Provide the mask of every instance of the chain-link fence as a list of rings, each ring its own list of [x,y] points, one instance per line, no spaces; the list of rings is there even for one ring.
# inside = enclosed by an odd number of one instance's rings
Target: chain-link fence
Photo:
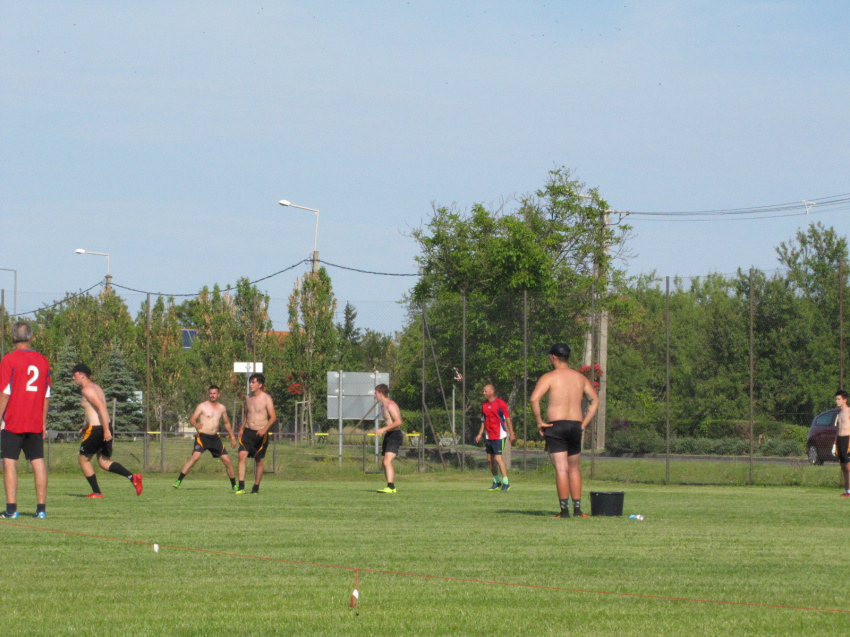
[[[524,293],[447,295],[421,302],[373,301],[316,308],[304,299],[271,299],[251,287],[215,291],[184,299],[104,290],[101,286],[71,296],[17,292],[18,312],[36,323],[36,347],[48,355],[54,370],[54,386],[65,384],[67,392],[55,391],[51,416],[51,468],[69,464],[82,412],[66,376],[71,363],[87,361],[116,404],[116,447],[145,469],[172,471],[189,455],[184,438],[194,432],[187,419],[211,383],[222,387],[222,399],[234,423],[242,422],[247,378],[232,371],[234,361],[263,363],[267,389],[274,400],[279,421],[273,430],[274,445],[372,472],[381,468],[372,420],[345,420],[340,447],[338,422],[327,419],[327,392],[323,378],[328,371],[388,372],[392,397],[401,409],[406,437],[400,457],[403,472],[450,468],[462,471],[485,470],[484,446],[474,441],[481,427],[482,388],[489,383],[509,405],[516,439],[505,454],[512,470],[548,470],[548,460],[530,410],[529,397],[538,378],[549,368],[546,352],[553,342],[567,342],[574,348],[570,364],[592,378],[601,397],[599,413],[584,437],[585,456],[592,477],[689,483],[760,482],[759,466],[784,463],[797,472],[808,460],[819,463],[833,458],[807,438],[812,419],[834,407],[834,392],[844,386],[845,267],[840,261],[836,267],[805,267],[767,272],[756,270],[692,277],[642,277],[587,290],[583,307],[569,307],[554,295]],[[0,292],[0,349],[8,352],[12,302],[8,290]],[[697,471],[694,463],[708,459],[725,461]],[[655,460],[637,469],[632,458]]]

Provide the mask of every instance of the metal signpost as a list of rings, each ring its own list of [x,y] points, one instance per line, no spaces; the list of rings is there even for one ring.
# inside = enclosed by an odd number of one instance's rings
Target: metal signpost
[[[343,420],[373,420],[375,431],[378,427],[378,422],[383,416],[382,410],[375,407],[374,389],[377,384],[384,384],[389,385],[389,373],[376,372],[352,372],[336,371],[327,373],[327,392],[328,396],[327,411],[328,420],[337,419],[339,432],[339,461],[341,466],[343,449]],[[378,442],[376,434],[375,439],[375,453],[378,457]],[[340,409],[340,396],[342,400],[342,409]]]

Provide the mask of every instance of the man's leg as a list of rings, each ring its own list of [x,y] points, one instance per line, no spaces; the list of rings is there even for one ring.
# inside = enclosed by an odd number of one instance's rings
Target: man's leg
[[[493,482],[491,486],[488,490],[497,490],[501,485],[499,477],[499,470],[498,465],[496,461],[496,456],[492,454],[488,454],[487,457],[490,468],[493,478]]]
[[[239,451],[238,460],[238,487],[237,494],[244,493],[244,484],[246,469],[246,465],[248,454],[248,450]]]
[[[573,514],[576,517],[589,517],[581,511],[581,503],[582,481],[580,470],[580,453],[567,456],[568,472],[568,482],[570,494],[572,496],[574,509]]]
[[[4,476],[4,484],[5,488],[7,505],[6,510],[8,514],[16,511],[16,495],[18,483],[17,468],[17,460],[8,458],[3,458]]]
[[[264,458],[260,458],[258,461],[255,457],[255,481],[254,485],[252,489],[252,493],[258,493],[264,470]]]
[[[175,488],[180,486],[180,484],[185,477],[189,472],[194,464],[199,460],[203,452],[195,451],[190,457],[190,458],[184,465],[179,476],[173,485]]]
[[[568,459],[568,453],[565,451],[561,452],[550,453],[550,459],[556,472],[556,487],[561,510],[559,517],[565,518],[569,516],[570,479]]]
[[[509,484],[506,466],[502,455],[494,455],[495,462],[503,478],[502,482],[505,484]],[[494,476],[496,473],[494,470]]]
[[[227,454],[223,454],[221,457],[221,460],[225,467],[228,477],[235,483],[235,472],[231,460]]]
[[[383,467],[387,483],[387,488],[391,489],[395,489],[394,482],[394,470],[393,461],[397,454],[390,452],[386,452],[383,458]]]
[[[46,504],[46,498],[48,483],[48,476],[46,464],[43,458],[31,460],[31,465],[33,470],[38,507],[38,511],[43,511]]]
[[[141,494],[143,488],[142,483],[142,476],[139,474],[133,474],[119,463],[114,461],[109,458],[99,454],[98,459],[99,466],[105,470],[126,478],[131,482],[136,490],[138,496]]]
[[[78,461],[86,478],[90,485],[92,492],[89,497],[102,496],[94,470],[90,461],[92,457],[81,454],[78,457]]]
[[[845,463],[841,463],[840,465],[843,476],[844,482],[845,492],[850,492],[850,464]]]

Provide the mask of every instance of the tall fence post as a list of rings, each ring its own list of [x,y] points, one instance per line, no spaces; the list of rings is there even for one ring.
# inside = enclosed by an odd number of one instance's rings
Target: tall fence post
[[[0,359],[5,355],[5,292],[3,288],[0,292]]]
[[[466,355],[467,333],[466,329],[467,313],[467,298],[465,294],[462,297],[462,394],[462,416],[461,429],[462,443],[461,466],[461,471],[465,473],[465,463],[466,455],[465,451],[466,437],[467,407],[466,368]]]
[[[844,259],[839,259],[838,262],[838,364],[839,368],[838,375],[838,389],[844,389]]]
[[[596,349],[596,337],[595,330],[596,322],[595,299],[596,294],[595,281],[591,291],[591,327],[590,343],[591,354],[589,376],[591,380],[591,384],[594,384],[595,373]],[[591,446],[591,461],[590,478],[593,479],[595,470],[596,423],[597,425],[596,415],[591,422],[591,434],[590,438]]]
[[[750,420],[749,435],[750,439],[749,452],[749,484],[753,484],[754,480],[753,475],[753,459],[754,445],[753,441],[754,429],[754,309],[753,268],[750,268],[749,277],[749,370],[750,374],[749,383],[749,404]]]
[[[145,336],[146,338],[146,377],[145,400],[145,424],[144,447],[144,465],[146,471],[150,465],[149,448],[151,383],[151,323],[152,317],[151,298],[151,294],[147,292],[147,304]]]
[[[342,467],[343,459],[343,370],[340,368],[338,379],[339,400],[338,407],[338,418],[339,440],[338,450],[339,456],[339,466]]]
[[[670,484],[670,309],[669,305],[670,291],[670,285],[669,276],[666,277],[665,308],[666,342],[666,359],[665,366],[666,378],[665,391],[666,413],[666,468],[665,483]]]
[[[523,293],[524,304],[523,309],[523,418],[524,432],[523,437],[524,441],[523,448],[523,472],[527,472],[527,466],[528,420],[527,416],[528,402],[528,300],[527,289]]]
[[[426,427],[426,403],[425,405],[426,381],[425,377],[426,371],[425,346],[426,335],[425,334],[425,302],[421,303],[422,342],[421,355],[422,359],[421,380],[421,429],[419,438],[418,471],[421,472],[424,470],[424,442]]]

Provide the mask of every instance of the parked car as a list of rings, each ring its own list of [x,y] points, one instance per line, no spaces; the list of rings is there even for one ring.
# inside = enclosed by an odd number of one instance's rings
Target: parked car
[[[806,445],[808,459],[811,464],[821,465],[826,461],[837,461],[837,457],[832,453],[836,440],[838,428],[837,423],[838,407],[815,416],[813,420],[808,433]]]

